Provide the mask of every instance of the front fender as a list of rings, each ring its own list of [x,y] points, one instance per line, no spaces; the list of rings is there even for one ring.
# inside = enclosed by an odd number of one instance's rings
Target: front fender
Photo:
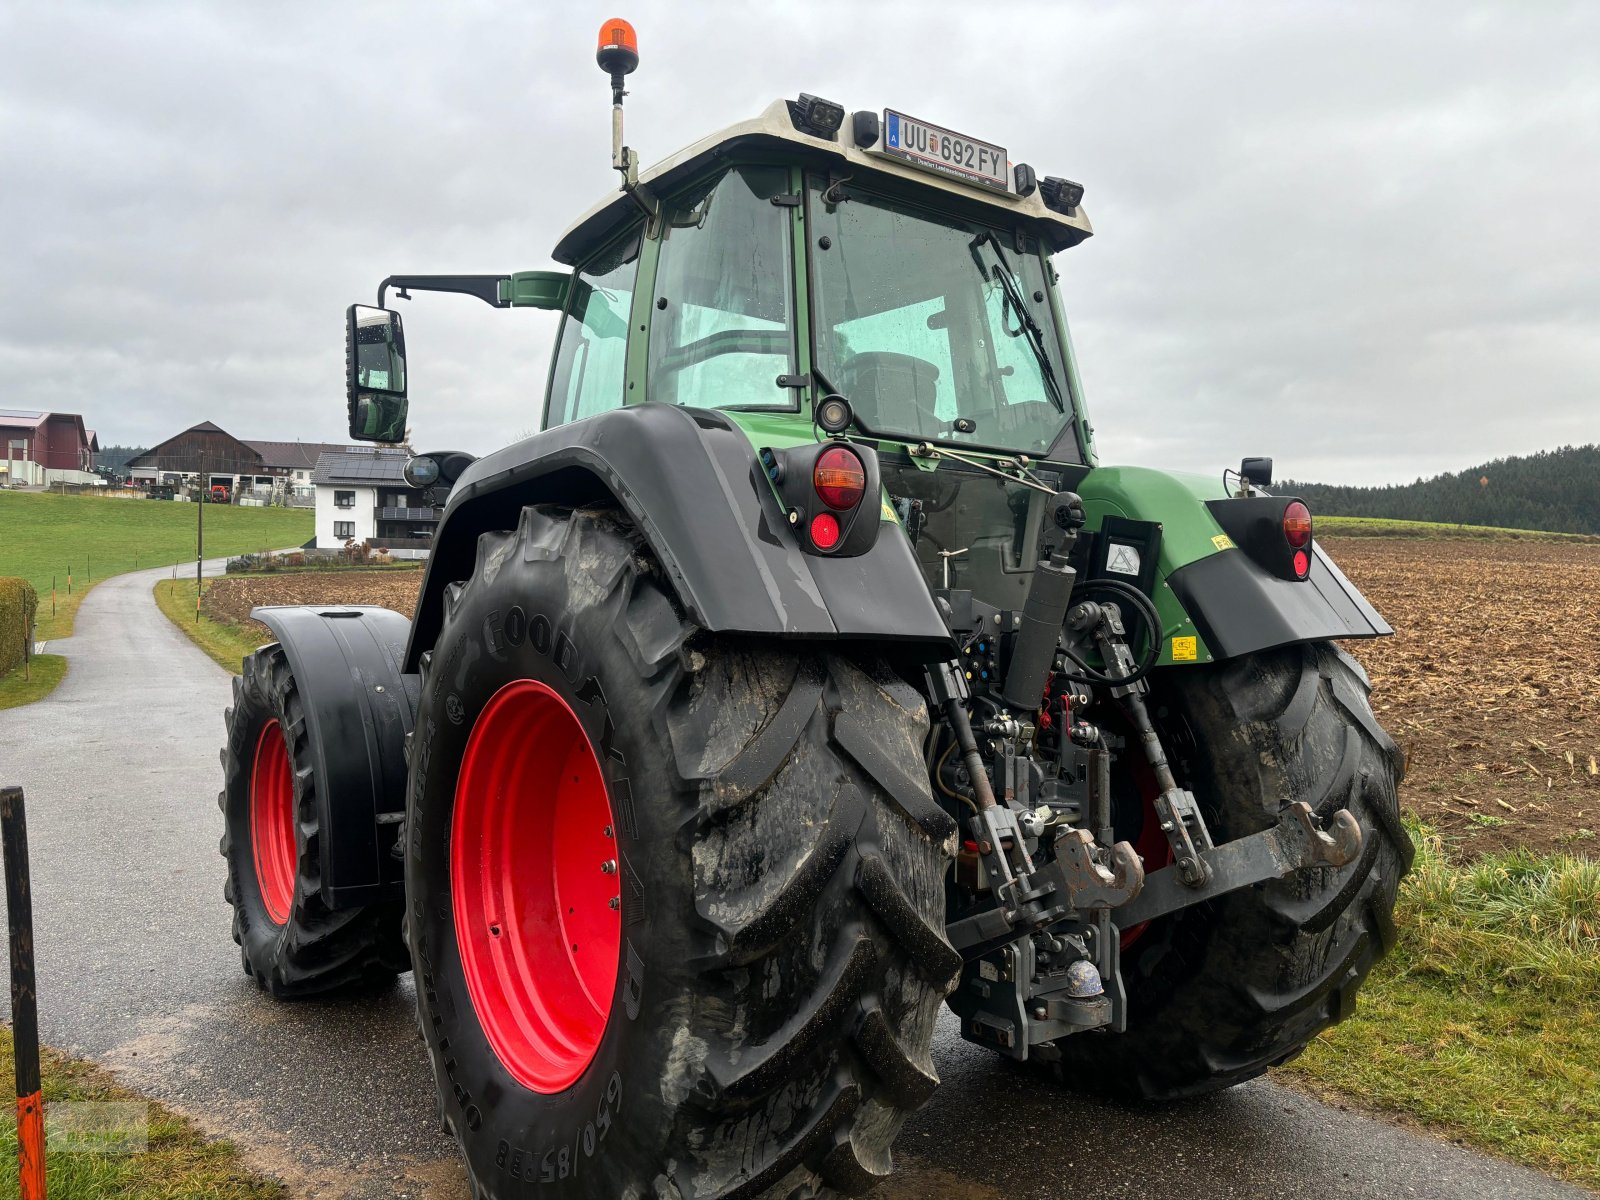
[[[419,677],[401,673],[401,656],[410,621],[389,609],[362,606],[258,607],[250,615],[270,629],[287,656],[307,726],[320,837],[320,891],[330,909],[348,908],[403,895],[400,863],[390,854],[406,804],[405,738],[412,732],[419,696]]]
[[[831,558],[803,552],[759,467],[755,448],[741,428],[721,412],[648,403],[618,409],[535,435],[476,461],[457,479],[434,539],[405,661],[409,672],[436,639],[442,620],[444,587],[471,575],[480,534],[515,527],[522,507],[542,503],[569,505],[615,502],[626,511],[651,547],[690,618],[711,632],[828,639],[870,639],[892,643],[918,658],[948,656],[950,636],[932,601],[913,552],[897,523],[886,522],[872,550],[853,558]]]

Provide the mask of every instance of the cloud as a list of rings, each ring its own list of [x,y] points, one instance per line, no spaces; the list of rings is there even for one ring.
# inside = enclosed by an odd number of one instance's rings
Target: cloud
[[[633,5],[644,57],[628,107],[628,136],[647,161],[803,89],[867,108],[889,104],[1003,143],[1020,159],[1084,182],[1097,236],[1057,260],[1103,457],[1212,472],[1248,453],[1274,454],[1283,473],[1344,482],[1391,481],[1599,435],[1592,417],[1600,371],[1600,238],[1591,212],[1600,196],[1600,12],[1587,5],[1266,5],[1243,3],[1131,5]],[[246,437],[338,439],[342,422],[342,310],[388,274],[540,268],[566,223],[610,189],[608,91],[592,57],[597,5],[377,4],[11,6],[0,17],[0,223],[9,232],[0,314],[0,404],[79,410],[105,441],[155,441],[204,418]],[[549,314],[493,311],[467,298],[422,296],[406,308],[418,440],[484,452],[537,423],[555,322]]]

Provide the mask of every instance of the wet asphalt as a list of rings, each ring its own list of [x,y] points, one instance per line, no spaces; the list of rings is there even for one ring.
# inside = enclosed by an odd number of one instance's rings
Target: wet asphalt
[[[47,1043],[103,1063],[129,1084],[188,1114],[209,1132],[234,1138],[256,1166],[285,1178],[297,1196],[366,1200],[394,1196],[454,1198],[467,1194],[452,1143],[436,1130],[431,1076],[413,1021],[410,977],[388,991],[351,1000],[275,1004],[243,976],[222,897],[218,755],[230,679],[157,612],[150,591],[166,571],[145,571],[102,582],[81,605],[74,637],[50,646],[72,660],[67,679],[49,699],[0,714],[0,782],[26,788],[32,862],[41,1032]],[[896,1148],[897,1176],[874,1195],[894,1200],[1135,1196],[1179,1200],[1417,1197],[1463,1200],[1593,1196],[1544,1176],[1260,1081],[1202,1101],[1147,1109],[1111,1105],[1065,1094],[962,1040],[948,1016],[939,1029],[933,1057],[944,1084],[928,1107],[909,1122]]]

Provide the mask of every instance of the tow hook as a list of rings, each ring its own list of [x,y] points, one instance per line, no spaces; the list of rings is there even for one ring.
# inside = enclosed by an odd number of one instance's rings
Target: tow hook
[[[1139,893],[1115,911],[1116,924],[1125,929],[1177,910],[1254,884],[1288,876],[1299,870],[1315,867],[1341,868],[1359,857],[1364,840],[1360,825],[1348,810],[1338,810],[1328,819],[1326,831],[1318,827],[1310,806],[1301,800],[1287,806],[1278,824],[1270,829],[1197,852],[1207,871],[1206,881],[1199,886],[1189,885],[1176,865],[1148,874]]]

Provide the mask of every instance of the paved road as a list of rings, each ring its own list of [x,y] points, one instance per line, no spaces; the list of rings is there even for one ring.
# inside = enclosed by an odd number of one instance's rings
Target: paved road
[[[427,1063],[412,1022],[410,982],[363,1000],[277,1005],[265,998],[241,973],[222,896],[218,753],[229,678],[158,614],[149,592],[162,571],[113,578],[95,588],[79,612],[75,637],[52,646],[73,660],[67,679],[51,698],[30,708],[0,712],[0,779],[27,789],[33,857],[42,1030],[46,1041],[109,1064],[125,1080],[243,1143],[256,1163],[285,1177],[300,1195],[371,1200],[393,1196],[462,1197],[464,1189],[452,1146],[435,1129]],[[897,1181],[881,1193],[888,1200],[1137,1196],[1191,1200],[1267,1196],[1293,1198],[1437,1197],[1448,1200],[1590,1196],[1540,1175],[1314,1102],[1273,1083],[1256,1082],[1201,1103],[1132,1110],[1063,1095],[960,1040],[948,1019],[941,1027],[934,1059],[946,1084],[902,1136]],[[985,1162],[992,1149],[1026,1156],[1027,1167],[1009,1170]]]

